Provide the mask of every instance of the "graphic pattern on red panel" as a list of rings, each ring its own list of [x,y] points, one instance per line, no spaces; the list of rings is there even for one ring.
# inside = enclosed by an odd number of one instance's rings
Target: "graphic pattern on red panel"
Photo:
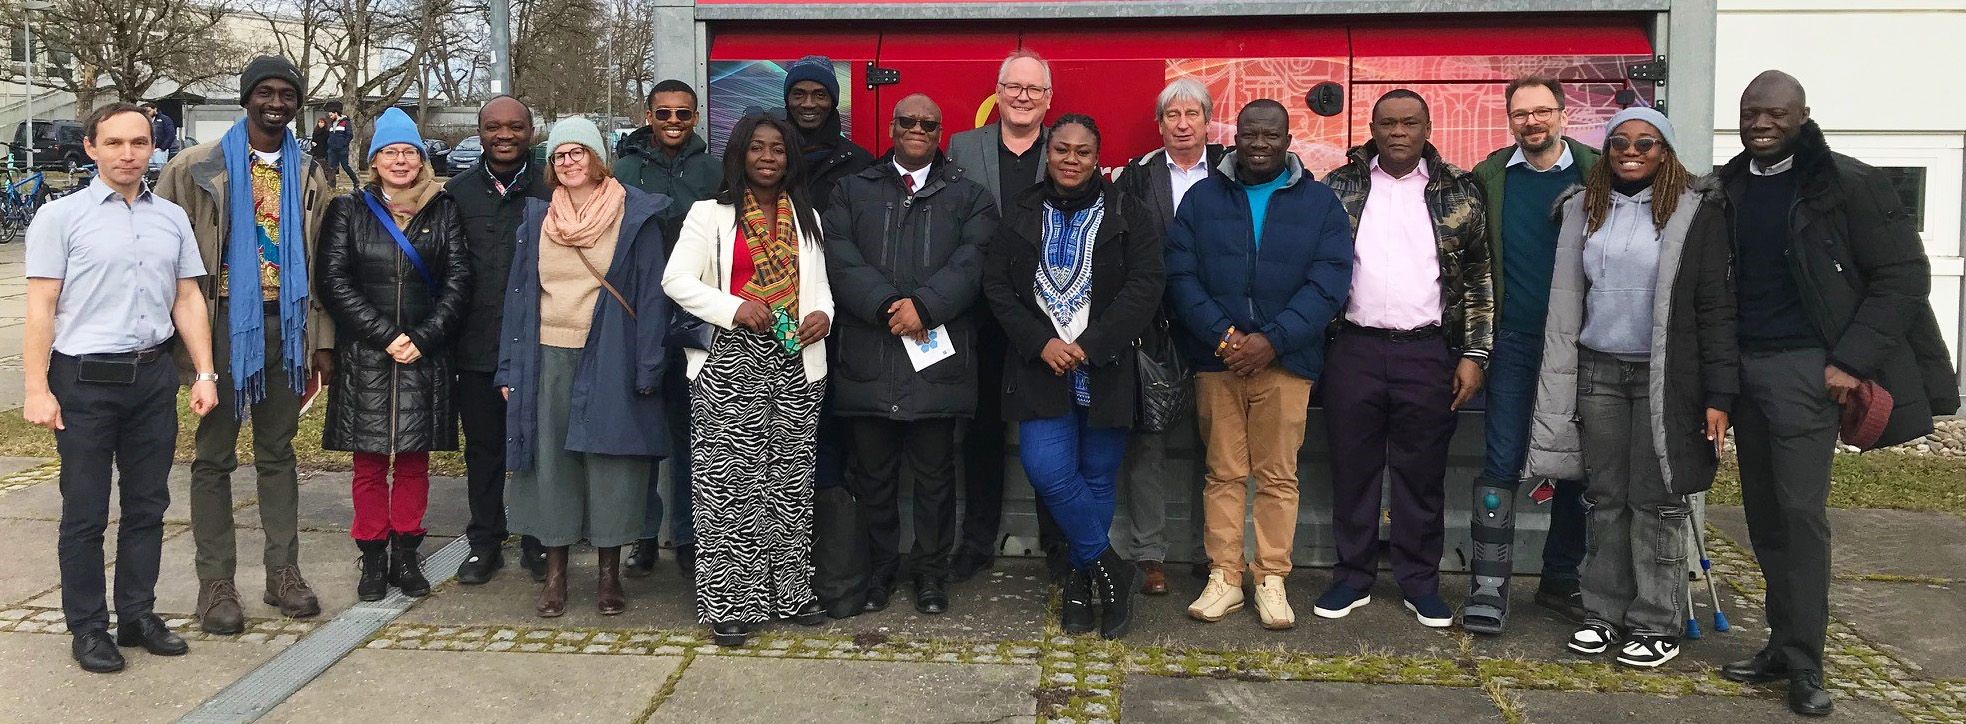
[[[1516,77],[1518,68],[1556,74],[1563,81],[1570,120],[1565,135],[1594,146],[1603,142],[1605,121],[1619,110],[1615,95],[1629,86],[1621,80],[1591,81],[1602,78],[1621,79],[1628,63],[1649,60],[1649,56],[1420,56],[1391,58],[1359,58],[1353,65],[1354,74],[1385,78],[1426,78],[1431,82],[1414,83],[1358,82],[1351,87],[1352,137],[1358,144],[1369,140],[1370,106],[1385,92],[1399,87],[1413,90],[1427,100],[1433,119],[1432,142],[1448,162],[1467,170],[1493,150],[1514,142],[1507,128],[1505,95],[1506,79]],[[1637,84],[1640,100],[1651,104],[1655,94],[1649,84]],[[1491,82],[1434,82],[1430,80],[1459,77],[1485,78]]]
[[[1503,81],[1530,74],[1548,75],[1568,81],[1625,82],[1630,65],[1651,61],[1650,55],[1589,56],[1575,55],[1488,55],[1359,57],[1351,70],[1353,82],[1402,82],[1423,79],[1429,81]]]
[[[1293,140],[1292,149],[1310,170],[1320,170],[1336,166],[1342,158],[1347,142],[1347,122],[1344,116],[1322,117],[1310,111],[1303,101],[1306,93],[1317,84],[1326,81],[1346,82],[1347,58],[1259,58],[1255,59],[1175,59],[1167,61],[1166,81],[1188,76],[1198,80],[1209,90],[1215,110],[1207,135],[1211,142],[1234,146],[1235,115],[1242,107],[1255,100],[1268,98],[1281,102],[1289,112]]]

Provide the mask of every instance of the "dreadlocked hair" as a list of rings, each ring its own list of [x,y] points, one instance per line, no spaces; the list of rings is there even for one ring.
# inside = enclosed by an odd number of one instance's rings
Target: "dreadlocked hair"
[[[1655,229],[1663,229],[1675,211],[1683,192],[1694,182],[1694,176],[1681,163],[1671,146],[1662,144],[1663,154],[1660,165],[1652,180],[1652,210]],[[1610,153],[1606,152],[1599,162],[1593,165],[1585,180],[1586,232],[1594,232],[1602,227],[1608,216],[1614,176],[1611,168],[1614,162]]]

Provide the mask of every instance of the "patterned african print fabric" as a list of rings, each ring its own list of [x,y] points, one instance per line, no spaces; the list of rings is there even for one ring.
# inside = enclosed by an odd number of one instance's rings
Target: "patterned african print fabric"
[[[745,283],[740,295],[774,308],[781,308],[798,314],[799,237],[794,227],[794,211],[788,194],[781,193],[778,198],[774,223],[768,223],[765,214],[748,190],[744,197],[741,222],[754,267],[753,278]]]

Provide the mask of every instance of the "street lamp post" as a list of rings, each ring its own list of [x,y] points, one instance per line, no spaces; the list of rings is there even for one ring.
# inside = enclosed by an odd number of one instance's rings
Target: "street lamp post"
[[[25,124],[27,144],[25,163],[31,169],[35,162],[35,130],[33,112],[34,84],[34,48],[32,34],[32,12],[48,9],[50,3],[46,0],[23,0],[21,6],[23,10],[23,20],[25,64],[25,104],[26,120]]]

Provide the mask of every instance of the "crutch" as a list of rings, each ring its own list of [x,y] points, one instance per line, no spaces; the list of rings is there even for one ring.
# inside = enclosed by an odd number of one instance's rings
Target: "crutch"
[[[1696,527],[1692,533],[1699,553],[1699,562],[1709,590],[1711,602],[1714,610],[1713,619],[1713,629],[1717,632],[1728,632],[1731,627],[1721,607],[1717,592],[1717,587],[1714,580],[1711,563],[1704,548],[1704,527]],[[1689,617],[1691,612],[1690,601],[1691,592],[1689,587]]]

